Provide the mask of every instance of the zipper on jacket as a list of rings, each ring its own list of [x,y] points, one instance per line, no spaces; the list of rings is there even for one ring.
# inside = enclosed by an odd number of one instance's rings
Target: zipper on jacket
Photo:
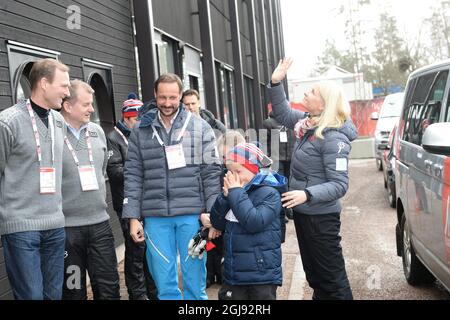
[[[167,162],[167,158],[165,150],[164,151],[165,164],[166,170],[165,169],[166,179],[166,190],[167,208],[168,216],[170,216],[169,192],[169,185],[168,181],[169,177],[168,171],[169,171]]]
[[[169,189],[169,182],[168,184],[169,176],[169,170],[167,160],[167,156],[165,150],[165,146],[164,148],[164,153],[165,163],[166,171],[165,169],[166,181],[166,190],[167,212],[169,217],[170,215],[170,206]],[[169,146],[171,142],[171,137],[172,127],[169,133]]]
[[[165,144],[164,142],[163,150],[165,166],[165,178],[166,186],[165,191],[166,191],[167,211],[169,217],[170,215],[169,195],[169,184],[168,182],[169,176],[168,172],[169,170],[167,162],[167,156],[165,150]],[[171,145],[171,136],[173,125],[172,125],[171,129],[169,132],[168,137],[169,145]],[[162,123],[161,135],[163,128],[165,131],[165,128],[163,124]],[[155,128],[157,131],[156,127]]]
[[[166,192],[167,204],[167,208],[168,216],[170,216],[170,210],[169,185],[168,181],[169,177],[169,170],[167,162],[167,156],[165,151],[165,147],[163,147],[164,149],[165,166],[166,168],[165,172],[166,174]],[[172,125],[168,134],[168,138],[169,144],[167,145],[172,145],[172,140],[171,138],[175,121],[174,122]],[[165,130],[164,124],[163,123],[161,128]]]

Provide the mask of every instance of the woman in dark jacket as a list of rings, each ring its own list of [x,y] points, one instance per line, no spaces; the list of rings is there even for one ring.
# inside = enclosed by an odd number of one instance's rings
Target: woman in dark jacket
[[[351,148],[351,141],[357,137],[357,131],[350,119],[350,106],[343,96],[342,89],[332,82],[322,82],[313,86],[311,91],[306,93],[303,102],[304,106],[308,112],[301,112],[290,108],[281,83],[292,63],[291,58],[280,61],[272,76],[268,92],[272,103],[274,116],[280,123],[288,128],[294,129],[297,139],[291,159],[291,173],[289,187],[290,192],[283,194],[283,206],[294,210],[294,219],[304,270],[309,284],[314,290],[313,299],[353,299],[345,268],[345,264],[340,243],[340,213],[342,209],[339,201],[345,194],[348,188],[348,158]]]

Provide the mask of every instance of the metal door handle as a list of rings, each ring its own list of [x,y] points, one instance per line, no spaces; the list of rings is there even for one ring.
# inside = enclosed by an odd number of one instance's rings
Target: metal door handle
[[[434,172],[437,177],[441,177],[442,175],[443,170],[443,166],[438,164],[435,164],[434,167]]]
[[[426,170],[431,170],[431,168],[433,164],[434,163],[430,160],[425,160],[424,162]]]

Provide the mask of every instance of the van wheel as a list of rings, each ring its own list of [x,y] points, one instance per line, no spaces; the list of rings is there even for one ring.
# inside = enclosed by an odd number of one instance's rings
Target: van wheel
[[[405,214],[404,214],[401,221],[402,243],[402,258],[404,274],[406,279],[409,284],[413,286],[430,284],[434,282],[435,280],[434,276],[430,273],[417,257],[416,255],[411,241],[409,225],[408,225]]]
[[[383,167],[382,169],[382,164],[381,159],[376,159],[376,164],[378,171],[382,171]]]
[[[396,208],[396,196],[395,185],[389,184],[387,188],[389,204],[391,208]]]

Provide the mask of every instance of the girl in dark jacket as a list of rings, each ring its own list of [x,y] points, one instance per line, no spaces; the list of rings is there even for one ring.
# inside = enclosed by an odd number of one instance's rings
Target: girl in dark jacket
[[[282,285],[281,227],[280,214],[282,208],[281,203],[281,193],[286,191],[286,178],[272,171],[263,168],[267,167],[271,160],[257,147],[253,144],[241,144],[232,149],[226,156],[226,165],[229,171],[224,179],[223,193],[219,195],[211,211],[211,222],[214,228],[224,231],[224,247],[225,255],[224,264],[223,285],[219,292],[219,300],[275,300],[277,287]]]

